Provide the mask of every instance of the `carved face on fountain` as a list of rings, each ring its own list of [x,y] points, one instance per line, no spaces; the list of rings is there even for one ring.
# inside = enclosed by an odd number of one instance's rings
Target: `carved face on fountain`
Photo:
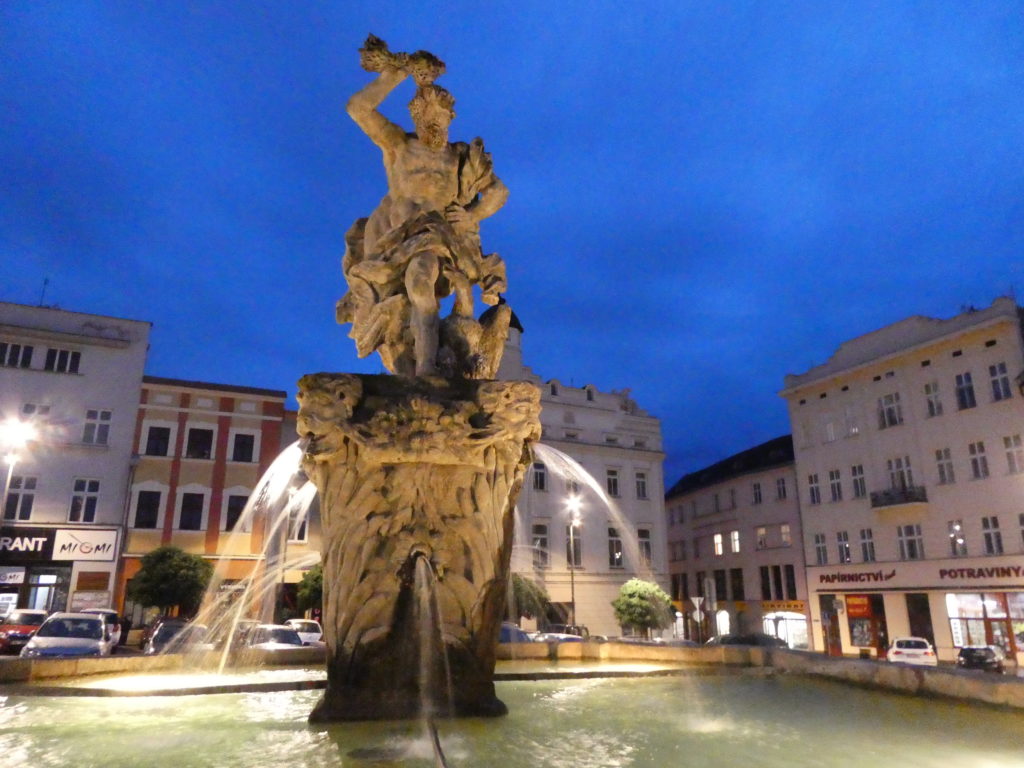
[[[435,85],[419,87],[409,106],[410,112],[419,140],[428,147],[436,151],[444,149],[448,143],[448,129],[454,116],[454,98],[446,89]]]

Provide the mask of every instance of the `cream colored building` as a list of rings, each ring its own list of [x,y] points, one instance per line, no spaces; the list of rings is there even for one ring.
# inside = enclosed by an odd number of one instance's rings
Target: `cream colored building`
[[[114,602],[115,578],[122,538],[135,418],[151,328],[148,322],[0,302],[0,450],[7,456],[6,433],[10,421],[31,425],[36,437],[15,453],[16,464],[0,464],[3,482],[10,473],[10,489],[0,503],[3,518],[0,533],[0,616],[13,606],[60,610],[110,606]]]
[[[908,634],[932,638],[941,660],[953,660],[960,645],[995,643],[1024,662],[1024,400],[1022,393],[1024,354],[1020,308],[1010,298],[1000,298],[984,309],[967,311],[946,320],[914,316],[842,344],[827,362],[799,375],[787,375],[782,396],[787,400],[793,429],[811,608],[814,647],[835,654],[880,654],[890,639]]]
[[[605,393],[591,386],[575,387],[554,379],[544,382],[522,363],[521,327],[515,319],[497,377],[533,381],[542,388],[542,443],[572,458],[592,477],[612,502],[608,506],[587,483],[560,475],[561,461],[537,454],[518,501],[513,570],[543,583],[560,615],[550,617],[569,624],[575,605],[575,623],[587,626],[592,634],[620,636],[622,629],[616,622],[611,604],[628,578],[639,576],[668,588],[665,538],[663,458],[659,420],[639,408],[626,391]],[[578,504],[580,525],[569,536],[573,502]],[[571,555],[576,565],[570,570]]]
[[[808,646],[808,621],[806,584],[792,440],[788,434],[746,450],[681,478],[666,494],[669,565],[672,597],[682,618],[676,634],[701,642],[714,634],[764,632],[785,640],[794,649]]]
[[[124,585],[138,572],[141,556],[163,545],[172,545],[217,562],[227,585],[237,583],[262,566],[268,522],[258,514],[247,524],[240,522],[241,512],[263,474],[295,433],[284,434],[286,395],[284,391],[145,376],[137,409],[134,444],[138,458],[131,484],[128,511],[128,532],[119,594],[124,594]],[[295,526],[286,545],[289,559],[309,550],[307,526]],[[128,604],[126,610],[136,624],[141,619],[141,608]],[[297,582],[302,574],[289,570],[284,581]]]

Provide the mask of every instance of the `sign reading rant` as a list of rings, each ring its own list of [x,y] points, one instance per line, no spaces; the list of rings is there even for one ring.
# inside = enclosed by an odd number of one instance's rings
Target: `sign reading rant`
[[[59,561],[113,561],[116,557],[117,533],[116,529],[88,529],[5,526],[0,529],[0,557],[5,563]]]

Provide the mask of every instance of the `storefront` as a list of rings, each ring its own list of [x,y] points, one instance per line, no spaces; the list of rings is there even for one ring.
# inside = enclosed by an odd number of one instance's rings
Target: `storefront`
[[[801,649],[808,649],[808,623],[806,613],[806,602],[802,600],[780,600],[778,601],[761,601],[763,631],[767,634],[777,637],[785,641],[790,648]]]
[[[25,527],[4,526],[0,531],[0,615],[14,608],[33,608],[51,611],[76,610],[93,607],[110,607],[113,596],[112,592],[118,552],[118,528]]]
[[[1024,664],[1024,558],[1002,557],[996,558],[887,563],[873,569],[855,566],[808,567],[809,584],[819,597],[811,603],[813,648],[835,654],[883,657],[891,639],[900,636],[922,636],[933,643],[941,661],[954,661],[958,648],[967,645],[1000,645],[1010,658]]]

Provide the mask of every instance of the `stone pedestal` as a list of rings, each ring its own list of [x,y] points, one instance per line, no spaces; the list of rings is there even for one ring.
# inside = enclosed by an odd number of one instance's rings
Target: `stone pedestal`
[[[328,654],[328,687],[310,720],[323,721],[408,718],[419,714],[424,704],[437,715],[499,715],[507,711],[495,695],[492,681],[497,637],[503,614],[513,535],[513,507],[530,461],[529,444],[540,437],[540,392],[532,383],[315,373],[300,380],[298,433],[308,440],[303,465],[320,494],[324,580],[323,621]],[[423,671],[413,575],[417,558],[426,559],[436,577],[436,604],[446,656],[432,653]],[[445,678],[451,677],[452,700],[447,702]],[[421,683],[425,677],[434,681],[429,690]]]

